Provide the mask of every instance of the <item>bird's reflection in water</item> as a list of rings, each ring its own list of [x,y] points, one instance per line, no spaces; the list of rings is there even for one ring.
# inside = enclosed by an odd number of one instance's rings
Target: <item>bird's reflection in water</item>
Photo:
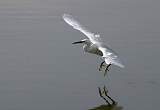
[[[102,99],[106,102],[106,105],[101,105],[97,107],[92,108],[94,109],[88,109],[91,110],[121,110],[124,108],[120,106],[118,106],[118,103],[111,98],[108,94],[108,91],[104,85],[103,89],[102,90],[99,86],[98,88],[99,94]]]

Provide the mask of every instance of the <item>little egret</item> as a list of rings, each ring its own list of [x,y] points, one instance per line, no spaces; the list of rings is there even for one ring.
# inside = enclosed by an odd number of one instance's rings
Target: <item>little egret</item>
[[[104,65],[105,62],[106,67],[104,77],[106,73],[106,72],[110,70],[108,69],[112,64],[118,66],[122,68],[124,68],[124,65],[123,65],[118,57],[118,55],[110,48],[103,43],[99,34],[96,34],[89,31],[83,26],[74,18],[71,16],[73,15],[65,14],[63,16],[64,21],[70,25],[75,29],[78,30],[88,37],[88,39],[84,39],[80,41],[74,42],[71,44],[77,44],[82,43],[83,45],[83,50],[86,52],[94,54],[101,56],[104,61],[100,64],[99,69],[100,72],[101,70]]]

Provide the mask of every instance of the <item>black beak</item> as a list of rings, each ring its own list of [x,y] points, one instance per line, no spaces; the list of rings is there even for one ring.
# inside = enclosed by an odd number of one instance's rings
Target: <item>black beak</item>
[[[76,44],[83,43],[86,41],[76,41],[78,42],[74,42],[71,44]]]

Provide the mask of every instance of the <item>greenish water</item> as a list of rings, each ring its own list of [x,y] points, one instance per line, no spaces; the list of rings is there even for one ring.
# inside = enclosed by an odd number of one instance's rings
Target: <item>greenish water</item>
[[[1,0],[0,3],[0,110],[64,110],[83,110],[105,108],[110,109],[99,96],[97,87],[103,87],[105,84],[109,91],[109,95],[119,103],[115,106],[115,110],[120,110],[119,107],[125,110],[144,110],[159,109],[160,99],[160,78],[159,67],[160,63],[159,59],[160,53],[160,13],[159,0],[97,0],[16,0]],[[102,60],[94,55],[84,54],[81,47],[72,45],[71,43],[84,38],[84,35],[73,29],[64,22],[61,17],[63,13],[69,13],[76,17],[80,22],[94,32],[100,33],[104,41],[108,43],[120,56],[125,65],[124,70],[113,66],[109,72],[107,77],[104,77],[102,73],[98,71],[98,67]]]

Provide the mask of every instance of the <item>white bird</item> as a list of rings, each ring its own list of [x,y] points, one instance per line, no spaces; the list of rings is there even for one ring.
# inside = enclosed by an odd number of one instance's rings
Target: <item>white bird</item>
[[[77,44],[80,43],[84,44],[83,47],[84,51],[90,53],[95,54],[101,56],[104,61],[101,64],[99,68],[99,72],[102,68],[102,65],[103,67],[105,62],[106,64],[105,75],[108,70],[109,66],[113,65],[112,64],[122,68],[124,68],[124,65],[123,65],[118,57],[118,55],[110,48],[103,43],[99,34],[96,34],[89,31],[83,26],[74,18],[70,15],[68,14],[64,14],[63,17],[64,21],[73,27],[74,29],[78,30],[88,37],[88,39],[84,39],[80,41],[71,43],[73,44]]]

